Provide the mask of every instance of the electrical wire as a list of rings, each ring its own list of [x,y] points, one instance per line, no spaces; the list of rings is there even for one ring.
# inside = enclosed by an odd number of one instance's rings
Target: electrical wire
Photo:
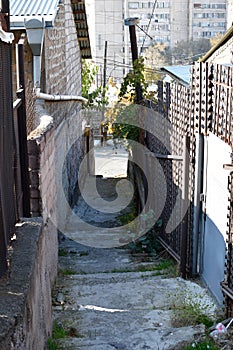
[[[149,22],[147,26],[147,30],[146,31],[148,36],[150,34],[148,34],[150,26],[154,13],[157,3],[157,0],[154,0],[154,4],[152,10],[152,11]],[[143,50],[146,38],[146,36],[145,34],[143,42],[141,47],[140,54],[140,56]]]
[[[141,31],[145,33],[146,37],[147,36],[152,40],[154,39],[142,28],[137,24],[136,25]]]

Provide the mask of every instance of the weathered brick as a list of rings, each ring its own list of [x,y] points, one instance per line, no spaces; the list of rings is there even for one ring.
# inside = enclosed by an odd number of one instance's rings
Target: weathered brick
[[[37,199],[35,199],[31,198],[30,203],[31,208],[31,212],[33,213],[38,212],[36,213],[40,212],[39,200]]]
[[[32,170],[39,170],[39,159],[38,155],[29,155],[29,168]]]
[[[30,186],[31,185],[35,187],[39,185],[39,176],[38,171],[31,170],[32,171],[29,171]]]
[[[38,145],[37,144],[36,140],[30,139],[27,141],[28,153],[31,154],[38,155],[39,153]]]

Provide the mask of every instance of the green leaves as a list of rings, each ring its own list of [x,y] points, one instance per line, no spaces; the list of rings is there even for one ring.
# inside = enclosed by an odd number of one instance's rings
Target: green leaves
[[[97,74],[98,72],[98,67],[94,65],[83,60],[82,65],[82,96],[88,99],[88,103],[85,107],[87,110],[87,108],[96,109],[100,110],[102,107],[108,103],[108,99],[106,95],[107,89],[107,87],[104,88],[103,86],[96,87],[95,83]]]
[[[144,72],[145,70],[144,59],[141,57],[133,63],[133,70],[128,73],[124,79],[120,90],[119,97],[120,99],[128,97],[131,102],[135,102],[136,98],[136,89],[139,84],[140,86],[143,94],[145,93],[148,85],[145,79]]]

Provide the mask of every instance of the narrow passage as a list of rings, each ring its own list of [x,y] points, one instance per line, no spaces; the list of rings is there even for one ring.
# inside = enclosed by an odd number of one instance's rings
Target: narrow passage
[[[202,295],[203,291],[199,286],[183,280],[175,275],[176,271],[174,262],[163,252],[161,256],[149,257],[142,254],[133,256],[127,246],[118,245],[121,233],[119,213],[100,213],[94,208],[89,206],[83,198],[79,199],[73,213],[73,219],[68,220],[65,234],[60,235],[59,258],[59,273],[56,285],[53,292],[53,304],[54,328],[57,333],[62,331],[64,338],[58,335],[56,339],[52,339],[56,344],[58,349],[72,350],[134,350],[183,349],[183,345],[192,342],[194,338],[204,334],[204,325],[195,326],[178,324],[174,325],[173,306],[178,297],[183,300],[185,292],[196,288],[196,293]],[[95,177],[98,192],[105,201],[107,207],[116,197],[116,185],[122,178],[116,177]],[[97,151],[100,162],[97,169],[105,176],[107,171],[103,166],[110,148],[106,147]],[[80,223],[80,218],[95,228],[89,231]],[[93,200],[93,192],[86,192],[86,201]],[[122,166],[113,165],[116,169],[120,170]],[[130,210],[130,205],[125,209],[125,213]],[[110,231],[114,227],[114,232]]]

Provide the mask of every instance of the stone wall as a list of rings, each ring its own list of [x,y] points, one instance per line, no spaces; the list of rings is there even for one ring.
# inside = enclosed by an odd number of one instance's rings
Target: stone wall
[[[51,292],[57,271],[57,241],[53,225],[49,222],[43,225],[42,219],[27,219],[17,225],[16,232],[16,239],[11,242],[9,249],[9,261],[10,265],[8,275],[4,278],[0,279],[0,289],[1,293],[0,304],[1,315],[0,320],[0,349],[9,350],[11,349],[24,350],[45,349],[48,337],[51,336],[52,326],[52,315]]]

